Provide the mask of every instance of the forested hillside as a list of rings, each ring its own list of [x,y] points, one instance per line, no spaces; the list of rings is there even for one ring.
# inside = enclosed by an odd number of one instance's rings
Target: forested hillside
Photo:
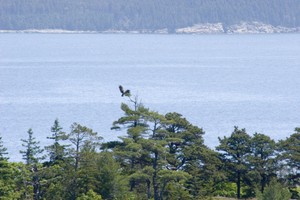
[[[167,28],[171,32],[178,28],[186,27],[201,23],[216,23],[220,22],[225,26],[236,24],[242,21],[252,22],[255,21],[261,22],[275,26],[296,27],[300,27],[300,0],[193,0],[186,1],[180,0],[0,0],[0,30],[48,29],[84,30],[97,31],[102,31],[111,29],[120,30],[155,30]]]

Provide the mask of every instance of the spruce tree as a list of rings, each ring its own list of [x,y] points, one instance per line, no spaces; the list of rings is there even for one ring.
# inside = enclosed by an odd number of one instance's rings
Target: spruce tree
[[[39,162],[40,161],[44,159],[44,156],[41,155],[43,151],[39,145],[40,142],[36,141],[36,137],[33,137],[33,132],[31,128],[30,128],[27,133],[28,133],[28,139],[21,139],[22,143],[23,142],[22,146],[25,147],[25,150],[20,152],[22,155],[24,160],[25,160],[27,167],[30,172],[30,175],[31,179],[27,184],[31,185],[33,189],[33,200],[37,200],[41,199],[41,189],[42,185],[41,182],[41,178]]]
[[[4,147],[2,137],[0,137],[0,161],[3,160],[8,160],[9,158],[5,156],[8,155],[7,148]]]
[[[50,163],[55,164],[61,161],[64,161],[67,155],[66,148],[69,146],[60,143],[66,140],[67,140],[67,136],[65,132],[62,131],[63,128],[60,125],[58,120],[57,118],[54,122],[53,126],[51,128],[52,135],[49,137],[46,138],[49,139],[53,141],[54,142],[50,145],[45,147],[46,150],[48,151],[50,159]]]
[[[44,152],[43,151],[39,145],[40,142],[36,141],[36,139],[37,138],[33,137],[33,132],[31,128],[27,131],[28,135],[28,139],[21,139],[22,143],[23,142],[22,146],[25,147],[25,150],[21,150],[20,152],[27,165],[39,164],[38,163],[39,161],[44,159],[44,157],[40,155]]]

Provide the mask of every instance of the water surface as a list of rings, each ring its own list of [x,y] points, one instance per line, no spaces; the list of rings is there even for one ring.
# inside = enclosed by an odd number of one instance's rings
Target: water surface
[[[11,160],[20,160],[21,138],[27,138],[27,129],[32,128],[37,139],[41,141],[41,147],[50,143],[46,138],[50,133],[50,128],[57,117],[66,132],[72,123],[77,122],[92,128],[104,137],[105,141],[112,140],[125,133],[110,130],[112,122],[122,116],[120,108],[121,102],[129,103],[125,98],[121,98],[118,89],[119,83],[129,89],[141,99],[145,106],[164,114],[171,111],[181,113],[191,122],[205,130],[205,143],[211,147],[218,145],[218,138],[231,133],[235,125],[245,129],[251,134],[258,132],[266,134],[277,140],[285,138],[292,134],[295,127],[300,126],[300,34],[280,35],[159,35],[61,34],[0,34],[0,131],[5,145],[10,153]]]

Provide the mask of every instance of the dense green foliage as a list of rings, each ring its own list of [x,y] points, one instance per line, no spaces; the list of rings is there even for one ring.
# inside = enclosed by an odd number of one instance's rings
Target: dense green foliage
[[[229,179],[237,183],[237,199],[241,198],[241,183],[246,181],[247,174],[248,170],[248,160],[247,158],[250,153],[250,136],[247,134],[245,129],[243,129],[239,130],[238,127],[235,127],[233,132],[229,138],[225,137],[222,139],[219,138],[220,144],[216,149],[224,153],[222,153],[222,158],[220,158],[224,161],[226,170],[227,171],[229,172]]]
[[[268,186],[266,188],[264,193],[262,193],[258,192],[257,197],[258,195],[258,200],[288,200],[291,198],[291,194],[288,189],[289,188],[285,188],[279,183],[274,180],[272,180]]]
[[[219,138],[220,144],[216,147],[216,151],[205,146],[203,138],[204,131],[191,123],[179,113],[171,112],[164,115],[151,110],[138,102],[137,98],[133,99],[128,95],[129,104],[122,103],[121,108],[124,114],[114,122],[112,129],[123,129],[128,133],[118,141],[112,141],[105,143],[101,143],[102,139],[98,134],[88,127],[76,123],[72,124],[68,133],[63,131],[57,119],[51,128],[51,134],[48,138],[53,143],[46,147],[44,156],[38,141],[34,138],[32,129],[28,129],[28,139],[22,139],[24,150],[20,151],[26,163],[19,163],[9,162],[7,158],[3,156],[7,153],[0,136],[0,199],[58,199],[74,200],[95,199],[135,199],[139,200],[148,199],[160,200],[165,199],[207,199],[214,196],[239,197],[249,198],[255,196],[259,199],[280,199],[299,198],[299,179],[300,129],[296,128],[294,134],[284,140],[276,142],[266,135],[257,133],[250,135],[243,129],[236,127],[230,136]]]
[[[95,30],[99,31],[111,29],[122,30],[141,30],[143,29],[154,30],[166,28],[171,32],[175,29],[184,27],[199,23],[213,23],[220,22],[226,25],[236,24],[242,21],[258,21],[277,26],[300,27],[300,2],[296,0],[192,0],[187,1],[179,0],[81,0],[0,0],[0,29],[9,30],[36,29],[56,29],[79,30]]]

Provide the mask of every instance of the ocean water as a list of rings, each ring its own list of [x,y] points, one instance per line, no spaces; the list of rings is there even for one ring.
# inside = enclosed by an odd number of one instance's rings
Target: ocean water
[[[20,161],[21,139],[27,138],[27,129],[32,128],[35,136],[42,146],[48,145],[50,141],[46,137],[51,135],[50,128],[57,117],[65,131],[69,132],[71,123],[76,122],[92,128],[107,141],[114,140],[126,133],[122,131],[109,130],[113,122],[123,115],[119,107],[122,102],[129,103],[127,99],[121,97],[118,88],[120,84],[137,96],[146,107],[164,114],[168,112],[179,112],[193,124],[203,127],[205,143],[212,148],[218,145],[218,137],[229,136],[235,126],[245,128],[250,135],[256,132],[267,134],[275,140],[284,139],[293,133],[295,127],[300,127],[300,34],[256,35],[146,35],[124,34],[0,34],[0,133],[12,161]]]

